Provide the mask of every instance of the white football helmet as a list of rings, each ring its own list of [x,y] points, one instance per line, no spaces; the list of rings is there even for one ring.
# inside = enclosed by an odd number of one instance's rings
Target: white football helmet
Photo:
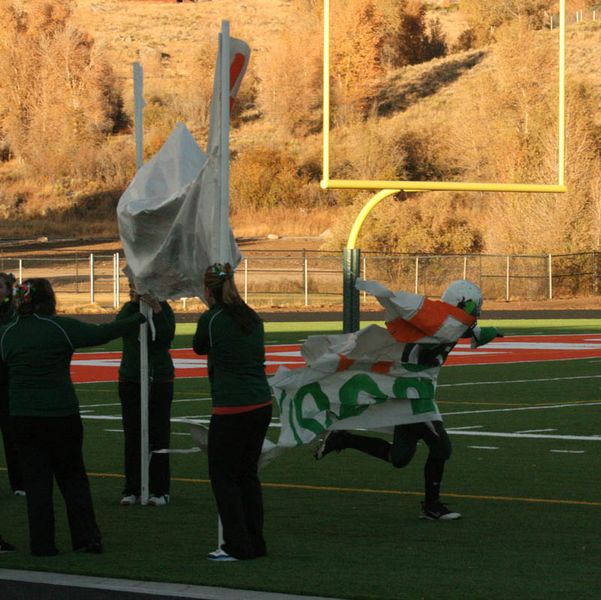
[[[476,317],[480,315],[483,300],[482,293],[479,287],[471,281],[465,280],[456,280],[449,285],[441,297],[442,301],[461,308],[471,315]]]

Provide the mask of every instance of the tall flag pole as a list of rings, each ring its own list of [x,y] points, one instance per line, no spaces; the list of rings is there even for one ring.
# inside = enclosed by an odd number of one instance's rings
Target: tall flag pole
[[[136,62],[133,66],[134,92],[134,114],[135,134],[136,156],[136,171],[142,167],[144,162],[143,157],[143,110],[145,105],[143,97],[143,69],[141,64]]]
[[[140,345],[140,435],[141,443],[140,449],[141,457],[141,492],[140,503],[147,506],[149,497],[149,465],[150,461],[148,411],[149,399],[149,374],[148,351],[148,323],[141,324],[139,337]],[[145,103],[143,97],[143,70],[140,63],[133,63],[134,88],[136,160],[136,167],[139,172],[144,163],[143,154],[143,111]],[[140,311],[148,320],[150,312],[149,307],[144,301],[140,300]]]
[[[220,135],[221,139],[220,196],[220,229],[219,252],[219,261],[223,262],[227,257],[229,241],[228,237],[229,229],[229,192],[230,160],[229,145],[230,115],[230,26],[228,21],[223,21],[220,36],[220,78],[221,82],[220,99],[221,122]]]
[[[230,30],[229,21],[222,21],[222,27],[219,36],[219,52],[218,67],[220,71],[214,79],[220,78],[220,90],[215,89],[214,101],[219,97],[220,125],[219,133],[220,141],[220,183],[219,212],[219,249],[218,262],[225,262],[227,257],[229,226],[229,160],[230,156],[229,148],[230,110]],[[218,515],[218,548],[221,548],[224,542],[222,522]]]

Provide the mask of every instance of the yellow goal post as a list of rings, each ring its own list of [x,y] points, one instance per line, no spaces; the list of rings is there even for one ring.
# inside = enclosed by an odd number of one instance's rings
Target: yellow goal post
[[[334,189],[379,190],[364,206],[354,221],[343,256],[343,328],[345,332],[356,331],[359,327],[360,316],[359,295],[355,288],[355,281],[359,276],[360,252],[355,246],[363,223],[372,209],[384,199],[400,191],[409,192],[443,191],[468,192],[559,193],[565,193],[567,189],[565,182],[565,101],[566,11],[565,0],[559,0],[560,21],[558,30],[559,34],[558,79],[558,124],[557,128],[558,142],[558,159],[557,182],[553,184],[529,183],[504,183],[437,181],[425,181],[330,179],[330,120],[331,116],[330,73],[330,0],[324,0],[323,29],[323,155],[321,188],[325,190]]]

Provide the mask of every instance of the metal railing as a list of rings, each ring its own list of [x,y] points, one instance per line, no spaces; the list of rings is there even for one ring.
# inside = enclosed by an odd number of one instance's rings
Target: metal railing
[[[363,252],[361,258],[361,277],[379,281],[391,289],[401,289],[432,297],[439,297],[450,280],[466,278],[472,280],[482,288],[485,297],[490,300],[536,300],[600,295],[600,252],[552,255],[418,255]],[[342,301],[342,257],[340,252],[306,251],[252,251],[246,251],[237,271],[236,279],[241,295],[254,306],[299,306],[340,305]],[[32,256],[14,257],[0,256],[0,271],[11,272],[20,280],[32,277],[46,277],[53,283],[61,309],[66,310],[75,306],[91,310],[114,309],[127,299],[128,282],[122,271],[127,261],[118,253],[110,255],[77,253],[54,258]],[[175,307],[187,310],[197,310],[201,305],[194,299],[184,299]]]

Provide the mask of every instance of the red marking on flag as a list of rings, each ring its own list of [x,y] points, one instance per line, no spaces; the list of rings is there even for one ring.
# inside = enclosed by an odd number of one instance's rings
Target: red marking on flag
[[[373,372],[383,374],[387,374],[390,370],[393,364],[393,361],[378,361],[372,365],[370,370]]]
[[[601,334],[579,334],[575,335],[532,336],[514,336],[497,339],[485,346],[472,350],[467,342],[460,341],[448,358],[446,365],[470,365],[497,364],[593,358],[601,358]],[[121,352],[103,352],[101,353],[80,353],[74,354],[71,366],[71,373],[74,382],[106,382],[117,381]],[[306,365],[300,353],[300,343],[290,345],[272,345],[266,347],[266,373],[271,376],[281,365],[292,369]],[[190,349],[178,349],[171,352],[176,365],[176,376],[180,378],[207,377],[206,357],[200,357]],[[385,361],[381,361],[375,365],[384,366]]]
[[[230,68],[230,92],[232,91],[243,69],[245,61],[245,56],[241,53],[236,53],[231,63]],[[236,97],[230,96],[230,111],[234,104],[235,98]]]
[[[339,363],[337,369],[337,371],[343,371],[349,369],[351,366],[355,361],[342,354],[339,354]]]

